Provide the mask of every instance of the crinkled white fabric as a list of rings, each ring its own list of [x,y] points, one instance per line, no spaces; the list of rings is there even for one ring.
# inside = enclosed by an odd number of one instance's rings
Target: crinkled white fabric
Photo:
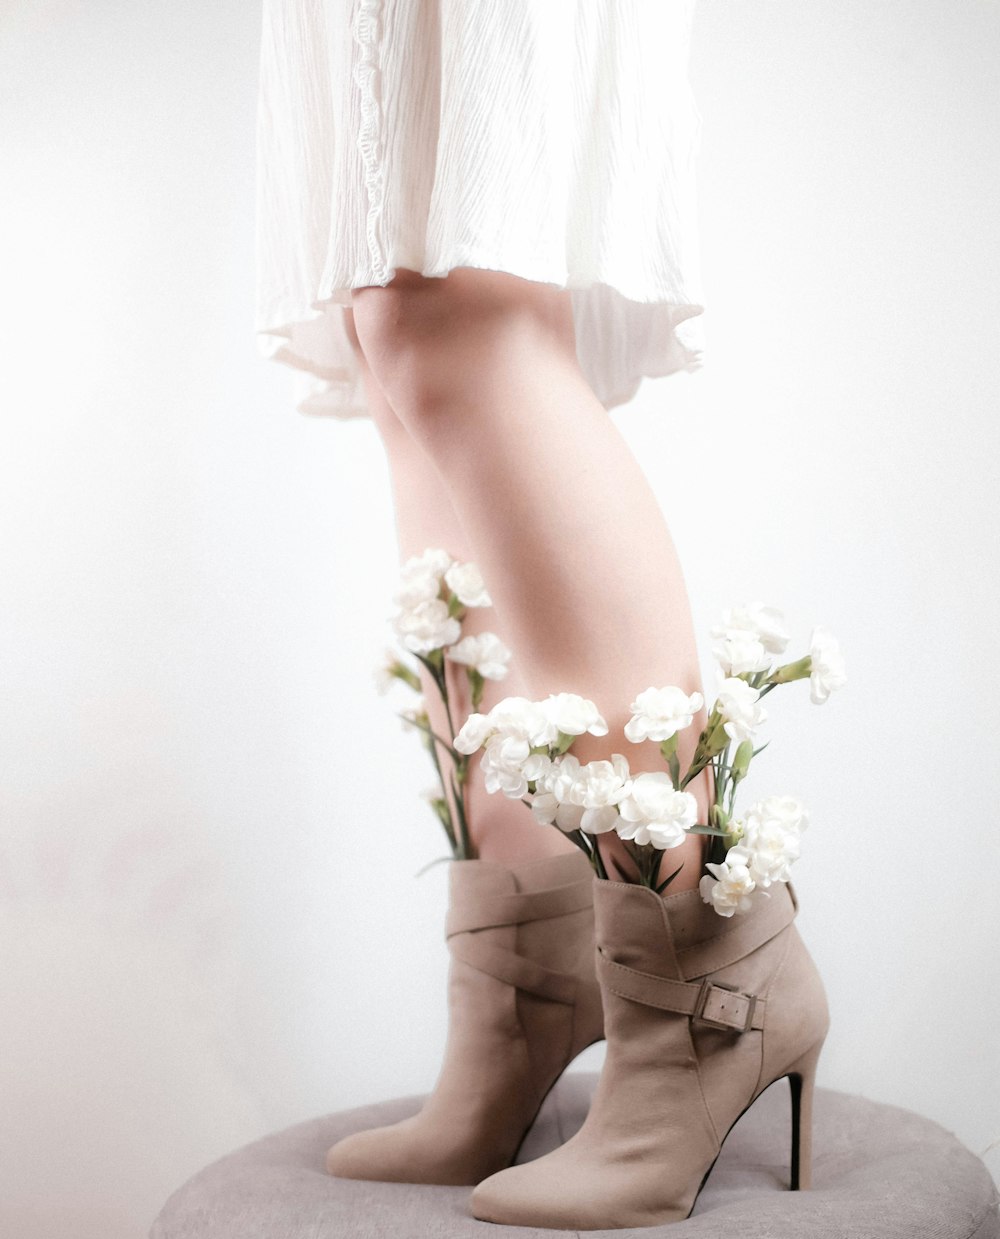
[[[264,0],[258,121],[257,328],[263,353],[300,371],[299,409],[344,417],[367,413],[365,396],[341,312],[356,287],[387,284],[399,267],[441,277],[457,266],[498,270],[571,290],[578,358],[589,381],[606,408],[628,401],[643,378],[699,366],[701,304],[694,165],[701,122],[686,77],[693,0]]]

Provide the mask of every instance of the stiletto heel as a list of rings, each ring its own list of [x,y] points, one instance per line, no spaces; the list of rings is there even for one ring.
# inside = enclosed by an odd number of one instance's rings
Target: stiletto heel
[[[812,1117],[815,1080],[817,1065],[822,1046],[822,1040],[804,1054],[787,1072],[790,1087],[792,1128],[791,1141],[791,1173],[790,1190],[809,1190],[811,1186],[812,1136]]]

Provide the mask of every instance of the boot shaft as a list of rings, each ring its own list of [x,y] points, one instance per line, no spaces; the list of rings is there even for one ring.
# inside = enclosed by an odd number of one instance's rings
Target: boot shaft
[[[826,1034],[829,1020],[825,994],[818,972],[793,923],[797,908],[791,889],[778,885],[746,914],[723,919],[693,891],[663,899],[647,888],[598,880],[595,884],[595,934],[604,1005],[611,1082],[607,1088],[632,1087],[637,1073],[649,1088],[677,1088],[656,1074],[657,1062],[681,1064],[697,1076],[714,1126],[724,1131],[735,1100],[755,1095]]]

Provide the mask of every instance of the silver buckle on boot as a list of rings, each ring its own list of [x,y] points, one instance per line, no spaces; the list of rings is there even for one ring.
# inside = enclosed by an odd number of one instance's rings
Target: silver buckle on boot
[[[733,1031],[743,1033],[751,1029],[758,996],[745,993],[732,986],[713,981],[706,977],[702,983],[692,1018],[708,1026],[726,1031]],[[731,997],[713,996],[713,991],[720,991],[724,994],[738,997],[742,1002],[734,1003]],[[740,1007],[745,1002],[745,1015]]]

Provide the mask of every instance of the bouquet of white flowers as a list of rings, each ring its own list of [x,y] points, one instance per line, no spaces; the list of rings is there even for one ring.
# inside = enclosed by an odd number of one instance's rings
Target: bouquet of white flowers
[[[571,751],[577,736],[607,736],[609,727],[594,703],[569,692],[538,701],[508,696],[485,714],[479,713],[485,679],[502,680],[511,654],[492,633],[462,638],[461,623],[468,607],[491,605],[475,564],[457,565],[444,551],[429,551],[404,566],[394,627],[405,648],[424,666],[441,697],[449,736],[434,733],[424,707],[403,716],[422,731],[439,777],[441,793],[431,798],[457,859],[472,859],[466,795],[469,757],[480,750],[486,789],[526,803],[539,823],[556,827],[585,852],[599,878],[609,877],[597,838],[613,830],[623,841],[636,869],[631,875],[618,868],[618,876],[662,892],[679,870],[660,878],[662,856],[693,834],[711,837],[699,891],[722,917],[749,910],[755,893],[787,880],[808,820],[804,807],[793,797],[771,796],[736,815],[736,791],[762,747],[754,747],[754,736],[767,716],[761,700],[781,684],[809,679],[812,702],[820,703],[845,682],[844,660],[836,640],[824,627],[813,628],[809,653],[791,662],[777,662],[790,641],[780,611],[755,603],[730,609],[712,633],[719,670],[719,688],[686,770],[680,769],[678,734],[691,725],[705,703],[701,695],[672,686],[646,688],[634,698],[624,736],[631,744],[656,744],[666,770],[633,772],[623,754],[582,764]],[[465,665],[474,710],[455,732],[445,662]],[[688,787],[705,769],[711,769],[713,792],[707,821],[698,822],[698,803]],[[384,674],[420,690],[418,674],[394,656]],[[450,759],[450,774],[444,774],[439,749]]]
[[[761,748],[754,748],[754,734],[767,717],[761,700],[779,685],[808,677],[813,702],[820,703],[845,682],[844,661],[834,638],[822,627],[813,630],[810,653],[792,662],[774,664],[789,642],[780,612],[753,604],[730,610],[712,634],[721,676],[718,692],[687,769],[680,769],[677,735],[691,724],[704,703],[700,693],[686,694],[679,686],[649,687],[635,698],[624,734],[632,744],[657,743],[666,771],[632,773],[625,755],[581,764],[570,750],[580,734],[606,735],[609,727],[592,702],[565,692],[540,702],[508,697],[486,714],[472,713],[455,738],[454,747],[465,755],[483,749],[481,763],[488,790],[525,800],[539,822],[556,826],[586,853],[599,877],[609,877],[596,837],[613,830],[625,842],[636,872],[619,876],[662,892],[678,871],[659,879],[662,854],[694,834],[712,837],[700,886],[702,897],[723,917],[750,908],[754,892],[789,878],[789,866],[799,853],[799,838],[808,821],[804,807],[792,797],[770,797],[752,806],[741,819],[735,812],[735,792]],[[709,766],[713,775],[714,794],[706,822],[699,822],[697,801],[687,787]]]

